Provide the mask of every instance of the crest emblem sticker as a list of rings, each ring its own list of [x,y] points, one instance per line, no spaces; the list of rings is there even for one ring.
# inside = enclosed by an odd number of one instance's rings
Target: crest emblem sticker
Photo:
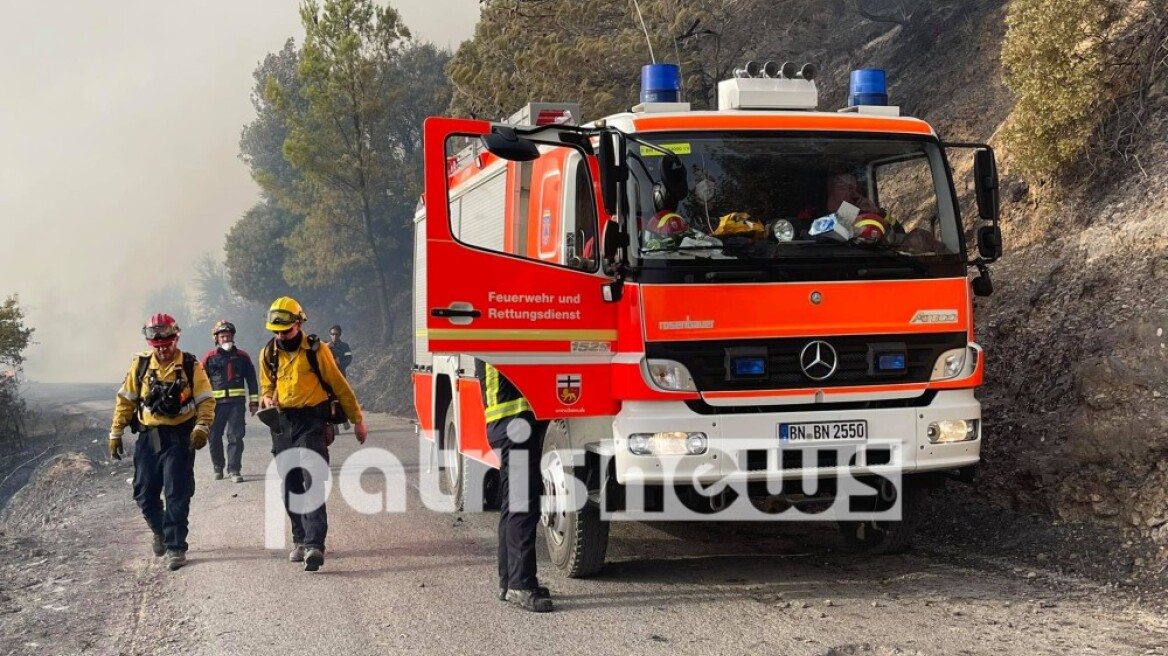
[[[562,405],[574,405],[580,398],[582,391],[582,382],[580,374],[558,374],[556,380],[557,394],[557,398]]]

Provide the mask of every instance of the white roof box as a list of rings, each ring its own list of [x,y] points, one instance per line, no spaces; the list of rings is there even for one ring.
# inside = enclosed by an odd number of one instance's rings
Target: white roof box
[[[581,116],[580,103],[556,103],[534,102],[529,104],[505,120],[505,124],[520,126],[524,125],[537,126],[549,124],[579,125]]]
[[[814,80],[771,78],[739,77],[721,81],[718,85],[718,110],[816,110],[818,105],[818,93]]]

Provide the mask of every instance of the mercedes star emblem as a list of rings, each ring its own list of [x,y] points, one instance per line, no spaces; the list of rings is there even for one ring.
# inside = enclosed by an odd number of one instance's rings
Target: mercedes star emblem
[[[805,375],[812,380],[821,381],[828,379],[836,372],[838,365],[838,356],[836,351],[828,342],[817,340],[808,343],[801,351],[799,361]]]

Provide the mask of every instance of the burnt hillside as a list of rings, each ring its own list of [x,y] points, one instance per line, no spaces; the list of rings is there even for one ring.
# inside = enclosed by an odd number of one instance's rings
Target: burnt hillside
[[[891,103],[933,124],[943,139],[987,141],[997,147],[1002,176],[1002,205],[1006,255],[994,267],[996,294],[977,300],[978,340],[986,346],[988,371],[984,393],[986,429],[981,480],[974,493],[1018,510],[1041,510],[1068,519],[1101,519],[1135,527],[1168,547],[1168,305],[1168,225],[1159,208],[1168,200],[1168,17],[1137,1],[1113,19],[1110,38],[1115,58],[1141,79],[1138,88],[1106,107],[1099,133],[1076,167],[1057,179],[1028,185],[997,137],[1013,109],[1013,96],[1003,85],[1000,58],[1008,2],[987,2],[937,3],[916,13],[904,24],[876,23],[838,6],[848,20],[810,24],[802,52],[778,52],[775,57],[815,61],[823,67],[820,85],[824,107],[844,105],[848,70],[859,67],[879,67],[888,70]]]

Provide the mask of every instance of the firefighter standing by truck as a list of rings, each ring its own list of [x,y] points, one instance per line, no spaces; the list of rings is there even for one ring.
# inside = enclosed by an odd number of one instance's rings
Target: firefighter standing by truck
[[[135,469],[133,484],[134,498],[153,534],[153,551],[156,556],[166,556],[168,569],[174,571],[186,563],[189,506],[195,490],[194,470],[195,450],[205,447],[215,412],[215,402],[209,380],[195,356],[180,351],[177,346],[180,329],[173,317],[162,313],[152,315],[142,331],[153,351],[136,355],[118,393],[109,439],[110,458],[120,460],[124,452],[122,433],[128,427],[138,434],[133,457]]]
[[[498,546],[499,598],[533,612],[550,612],[554,608],[548,589],[538,584],[535,546],[537,525],[540,517],[540,498],[542,487],[540,468],[542,441],[548,421],[537,421],[528,401],[511,382],[488,363],[476,359],[475,374],[481,383],[488,442],[500,455],[500,513],[498,529]]]
[[[262,408],[278,408],[278,419],[268,424],[272,431],[273,453],[277,456],[292,449],[307,449],[328,461],[328,445],[331,441],[333,424],[351,420],[357,441],[364,444],[367,434],[361,409],[351,388],[336,365],[330,349],[323,348],[315,335],[304,335],[302,325],[307,319],[299,303],[288,296],[275,299],[269,310],[266,327],[276,335],[264,348],[261,357]],[[283,499],[291,524],[294,547],[288,556],[291,562],[304,562],[304,571],[316,571],[323,564],[327,531],[327,512],[322,498],[319,506],[304,513],[295,512],[290,505],[290,494],[302,495],[320,481],[312,481],[307,468],[292,465],[281,469],[284,490]]]
[[[209,438],[210,452],[215,480],[224,479],[224,465],[233,482],[242,483],[241,462],[244,448],[245,424],[244,405],[253,416],[257,410],[259,402],[259,389],[254,365],[249,355],[236,347],[234,342],[236,331],[234,324],[225,320],[219,320],[212,329],[212,336],[217,346],[203,357],[203,367],[209,377],[216,401],[215,418]],[[225,435],[227,440],[225,464],[223,439]]]

